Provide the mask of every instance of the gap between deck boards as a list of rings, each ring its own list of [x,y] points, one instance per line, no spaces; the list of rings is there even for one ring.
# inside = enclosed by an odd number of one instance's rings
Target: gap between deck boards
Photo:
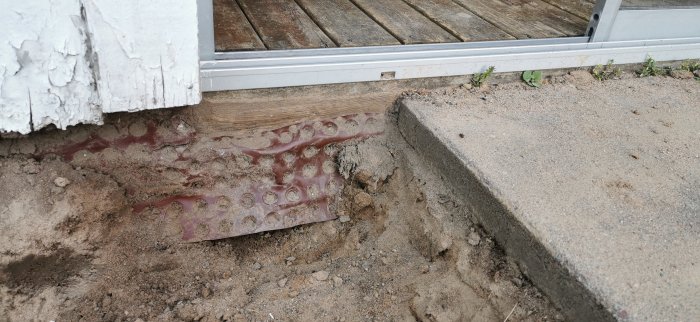
[[[390,45],[479,41],[578,36],[584,34],[595,0],[337,0],[214,0],[216,51],[263,50]]]

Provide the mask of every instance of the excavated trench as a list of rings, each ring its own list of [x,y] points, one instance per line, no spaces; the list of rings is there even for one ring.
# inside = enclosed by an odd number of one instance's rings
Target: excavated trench
[[[440,179],[405,142],[396,129],[395,115],[378,113],[343,115],[322,119],[304,119],[279,127],[242,130],[215,137],[203,133],[201,124],[182,110],[112,115],[103,126],[80,126],[64,132],[46,131],[24,138],[0,139],[0,321],[56,320],[79,321],[260,321],[264,320],[405,321],[537,321],[562,320],[561,315],[473,221],[467,206]]]

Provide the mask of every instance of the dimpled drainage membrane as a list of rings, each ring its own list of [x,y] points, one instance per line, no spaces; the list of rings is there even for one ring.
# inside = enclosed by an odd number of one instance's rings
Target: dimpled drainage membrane
[[[360,114],[321,121],[308,121],[262,133],[261,137],[269,138],[269,144],[262,148],[252,148],[241,146],[232,146],[230,150],[220,148],[219,153],[230,158],[243,157],[254,168],[263,170],[263,175],[258,179],[243,178],[234,182],[227,183],[227,187],[217,187],[200,194],[170,196],[160,200],[136,205],[133,209],[136,214],[148,209],[167,225],[175,224],[184,241],[212,240],[292,227],[299,225],[330,220],[338,218],[331,209],[345,182],[338,172],[335,160],[338,152],[338,143],[357,138],[364,138],[381,133],[381,125],[376,115]]]

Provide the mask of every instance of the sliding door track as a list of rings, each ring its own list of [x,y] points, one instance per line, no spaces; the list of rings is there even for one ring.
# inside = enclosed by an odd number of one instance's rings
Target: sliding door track
[[[311,85],[432,77],[465,75],[483,71],[490,66],[494,66],[498,72],[505,72],[580,67],[606,64],[610,59],[619,64],[640,63],[650,56],[658,60],[679,60],[691,58],[700,58],[700,38],[589,43],[585,37],[541,40],[514,40],[504,44],[490,41],[489,46],[474,43],[362,48],[342,49],[300,50],[279,52],[243,53],[228,53],[226,59],[200,62],[201,87],[203,91],[217,91]]]
[[[638,24],[655,24],[655,16],[667,23],[675,17],[693,16],[700,13],[700,9],[680,9],[637,11],[620,11],[621,0],[600,0],[593,13],[586,37],[577,37],[415,45],[283,50],[237,52],[214,52],[213,25],[211,18],[211,0],[198,0],[200,5],[200,74],[202,91],[220,91],[389,80],[417,78],[467,75],[484,71],[490,66],[494,66],[497,72],[506,72],[584,67],[607,63],[612,60],[617,64],[641,63],[650,56],[659,61],[694,59],[700,58],[700,32],[695,29],[700,27],[700,18],[684,21],[674,27],[666,26],[652,36],[657,39],[646,40],[640,34],[622,27]],[[648,34],[651,27],[635,28]],[[621,40],[637,37],[642,40]],[[669,35],[667,39],[658,39],[665,35]]]

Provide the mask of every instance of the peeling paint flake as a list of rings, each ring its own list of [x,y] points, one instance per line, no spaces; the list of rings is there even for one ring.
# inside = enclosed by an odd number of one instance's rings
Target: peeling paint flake
[[[0,14],[0,21],[7,22],[7,32],[0,33],[0,65],[9,66],[2,74],[0,84],[0,130],[26,133],[53,124],[62,129],[80,123],[100,123],[102,115],[97,106],[97,93],[91,85],[94,81],[88,65],[85,40],[85,25],[76,25],[73,17],[80,15],[80,0],[60,0],[44,1],[28,0],[8,3],[10,10],[3,10]]]
[[[0,13],[4,31],[0,33],[0,132],[14,131],[25,134],[52,124],[61,129],[80,123],[102,123],[102,113],[181,106],[198,103],[201,99],[199,85],[196,1],[186,1],[174,6],[167,0],[140,1],[134,0],[119,1],[93,0],[25,0],[7,2]]]

